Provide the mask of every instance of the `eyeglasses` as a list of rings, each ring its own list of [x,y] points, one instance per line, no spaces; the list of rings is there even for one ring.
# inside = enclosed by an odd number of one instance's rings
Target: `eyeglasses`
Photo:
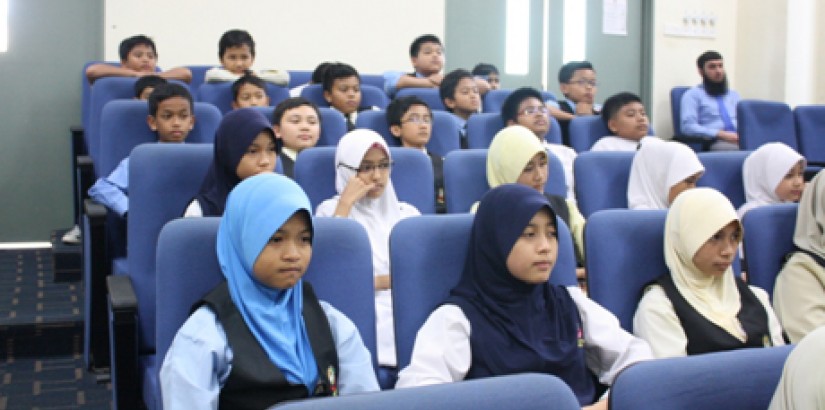
[[[383,162],[376,164],[364,164],[357,168],[348,165],[343,163],[339,163],[338,165],[356,172],[366,174],[374,172],[375,170],[379,170],[381,172],[385,172],[389,171],[392,167],[393,163],[391,160],[387,162]]]
[[[405,120],[402,121],[402,123],[426,124],[431,124],[433,119],[429,116],[422,116],[415,114],[413,114]]]
[[[596,80],[590,80],[578,79],[580,80],[571,81],[567,84],[575,84],[584,87],[584,86],[597,87],[598,84]]]
[[[533,115],[537,113],[543,114],[547,114],[548,113],[548,109],[546,106],[542,105],[540,106],[530,106],[526,107],[519,112],[520,115]]]

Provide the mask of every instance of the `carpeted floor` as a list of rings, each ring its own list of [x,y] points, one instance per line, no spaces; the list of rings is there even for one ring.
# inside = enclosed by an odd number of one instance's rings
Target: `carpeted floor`
[[[66,408],[111,409],[111,392],[108,384],[97,384],[95,375],[86,371],[82,363],[82,315],[83,291],[81,282],[53,283],[51,252],[47,249],[32,250],[0,250],[0,409],[62,409]]]

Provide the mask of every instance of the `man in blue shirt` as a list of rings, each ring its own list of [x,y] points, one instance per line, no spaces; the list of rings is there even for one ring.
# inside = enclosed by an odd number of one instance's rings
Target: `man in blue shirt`
[[[693,87],[684,93],[681,102],[681,117],[680,121],[682,133],[686,135],[695,135],[708,137],[715,140],[710,150],[739,150],[738,141],[736,107],[740,99],[739,93],[729,88],[721,54],[715,51],[707,51],[697,58],[697,65],[703,80],[702,84]]]

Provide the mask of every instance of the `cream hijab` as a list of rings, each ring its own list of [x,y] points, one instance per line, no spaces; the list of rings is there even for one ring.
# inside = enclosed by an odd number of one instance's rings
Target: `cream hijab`
[[[781,378],[770,405],[769,410],[817,409],[825,409],[825,372],[821,369],[825,368],[825,327],[820,327],[802,339],[790,354],[784,366]]]
[[[696,188],[684,192],[675,199],[668,212],[665,225],[664,249],[665,259],[676,287],[681,294],[698,313],[744,342],[746,336],[736,316],[741,308],[740,296],[735,282],[732,267],[720,276],[709,276],[699,270],[693,262],[693,257],[704,243],[731,221],[739,222],[735,210],[728,199],[717,191],[710,188]]]
[[[371,243],[374,269],[376,275],[389,274],[389,235],[394,225],[401,219],[400,206],[392,182],[389,178],[382,195],[375,199],[364,197],[354,204],[349,216],[363,225],[367,232]],[[391,155],[389,149],[381,136],[374,131],[366,129],[356,129],[344,135],[338,144],[335,157],[336,171],[336,190],[338,194],[333,199],[337,202],[350,179],[356,176],[356,171],[346,167],[358,168],[368,150],[374,147],[382,149],[391,161]]]
[[[793,240],[795,245],[800,248],[814,253],[825,258],[825,175],[820,171],[810,182],[804,191],[800,199],[794,236]]]
[[[630,209],[668,209],[668,195],[671,187],[691,176],[699,172],[703,172],[704,168],[695,153],[683,143],[665,141],[654,139],[646,139],[641,145],[634,157],[631,168],[628,187],[628,205]]]
[[[762,145],[747,157],[743,164],[743,179],[746,197],[746,203],[741,206],[737,212],[740,218],[749,210],[760,206],[778,203],[782,202],[775,192],[776,188],[788,172],[800,161],[804,161],[804,157],[783,143],[774,142]]]
[[[516,183],[528,162],[538,153],[546,153],[542,144],[532,131],[522,125],[512,125],[503,129],[496,134],[488,150],[486,167],[488,184],[492,188],[508,183]]]

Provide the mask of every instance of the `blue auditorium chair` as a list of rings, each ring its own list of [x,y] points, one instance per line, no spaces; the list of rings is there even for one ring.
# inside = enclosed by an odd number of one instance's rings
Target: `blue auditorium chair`
[[[555,376],[545,374],[526,373],[470,380],[460,382],[409,388],[363,394],[289,402],[277,408],[285,410],[327,410],[338,409],[381,410],[385,409],[406,410],[428,409],[433,410],[493,410],[504,409],[535,410],[551,408],[559,410],[578,410],[580,406],[575,396],[566,384]]]
[[[383,111],[389,103],[389,99],[382,89],[371,85],[362,84],[360,88],[362,96],[361,107],[377,107]],[[324,97],[324,92],[321,84],[311,84],[301,90],[301,97],[305,98],[320,107],[329,107],[330,105]]]
[[[392,285],[396,348],[398,368],[402,369],[409,364],[417,332],[433,310],[446,300],[450,290],[459,282],[465,262],[474,215],[464,214],[447,215],[426,215],[404,219],[396,224],[390,236],[390,264],[392,268]],[[576,263],[572,238],[565,223],[557,218],[559,244],[557,261],[548,280],[554,285],[577,286]]]
[[[697,409],[712,410],[734,409],[745,410],[762,410],[768,408],[782,373],[784,364],[793,346],[767,348],[751,348],[682,357],[661,359],[638,363],[619,374],[610,391],[610,410],[651,410],[656,409],[689,410]]]
[[[378,88],[383,94],[384,85],[384,79],[383,74],[360,74],[361,80],[362,85],[367,85]]]
[[[432,163],[429,157],[419,150],[397,147],[390,147],[393,164],[390,177],[399,200],[411,204],[423,214],[435,213],[434,182]],[[335,181],[336,175],[335,153],[336,147],[316,147],[303,150],[296,158],[294,174],[294,179],[306,192],[314,210],[322,202],[336,195]]]
[[[459,149],[459,126],[457,121],[453,115],[447,112],[433,111],[431,138],[427,145],[428,151],[444,156],[451,151]],[[391,134],[386,118],[386,111],[379,111],[364,111],[359,114],[356,121],[356,128],[366,128],[377,132],[383,137],[388,146],[393,147],[397,147],[401,145],[400,140]]]
[[[811,105],[807,106],[797,106],[793,111],[795,120],[799,146],[799,152],[807,159],[809,166],[813,165],[821,167],[825,165],[825,105]]]
[[[468,148],[475,149],[484,149],[488,148],[496,134],[504,128],[504,124],[499,113],[482,113],[472,115],[468,120],[467,124],[468,144]],[[557,144],[561,144],[561,131],[559,123],[554,118],[550,117],[550,128],[545,136],[545,141]]]
[[[574,162],[574,172],[576,183],[576,196],[579,209],[585,218],[589,218],[596,211],[615,208],[628,208],[627,192],[630,170],[635,152],[588,152],[580,153]]]
[[[482,149],[455,150],[446,156],[444,164],[445,201],[448,213],[460,213],[469,212],[472,205],[479,200],[490,189],[486,175],[487,149]],[[556,156],[548,153],[549,178],[545,186],[545,192],[566,198],[566,188],[563,167]]]
[[[187,68],[191,71],[192,77],[189,83],[190,86],[193,90],[197,90],[205,81],[205,75],[207,71],[216,65],[186,65],[185,68]]]
[[[751,152],[749,151],[722,151],[718,152],[702,152],[697,155],[705,169],[704,173],[697,183],[697,186],[714,188],[724,194],[732,203],[735,208],[740,207],[745,201],[745,194],[742,167],[744,161]]]
[[[796,127],[793,114],[789,106],[785,103],[781,102],[754,100],[741,100],[737,106],[737,117],[739,141],[739,147],[743,150],[754,150],[768,142],[782,142],[795,150],[799,151],[797,140]]]
[[[219,82],[203,83],[198,87],[197,98],[198,101],[209,103],[214,105],[224,114],[232,110],[233,95],[232,90],[233,81]],[[270,99],[270,106],[276,106],[281,102],[289,97],[289,91],[286,87],[278,86],[266,81],[266,92]]]
[[[576,117],[571,120],[569,126],[570,142],[573,149],[578,153],[589,151],[594,144],[601,138],[612,134],[608,129],[600,115],[595,115],[591,116],[586,116]],[[654,135],[653,129],[649,127],[648,135]]]
[[[415,95],[424,101],[432,110],[447,111],[440,96],[438,88],[404,88],[397,91],[394,98],[398,98],[410,95]]]
[[[289,81],[288,88],[294,88],[294,87],[308,83],[311,79],[312,74],[313,70],[288,70],[289,77]]]
[[[747,275],[749,284],[757,286],[763,289],[772,297],[776,278],[783,266],[787,254],[795,250],[793,239],[796,223],[798,204],[778,204],[759,207],[749,210],[744,216],[742,221],[744,233],[743,249],[747,265]]]
[[[491,90],[484,94],[482,102],[482,108],[484,113],[499,113],[503,104],[506,99],[514,90],[512,89],[500,89],[498,90]],[[551,92],[545,91],[540,91],[543,101],[556,101],[556,97]]]

